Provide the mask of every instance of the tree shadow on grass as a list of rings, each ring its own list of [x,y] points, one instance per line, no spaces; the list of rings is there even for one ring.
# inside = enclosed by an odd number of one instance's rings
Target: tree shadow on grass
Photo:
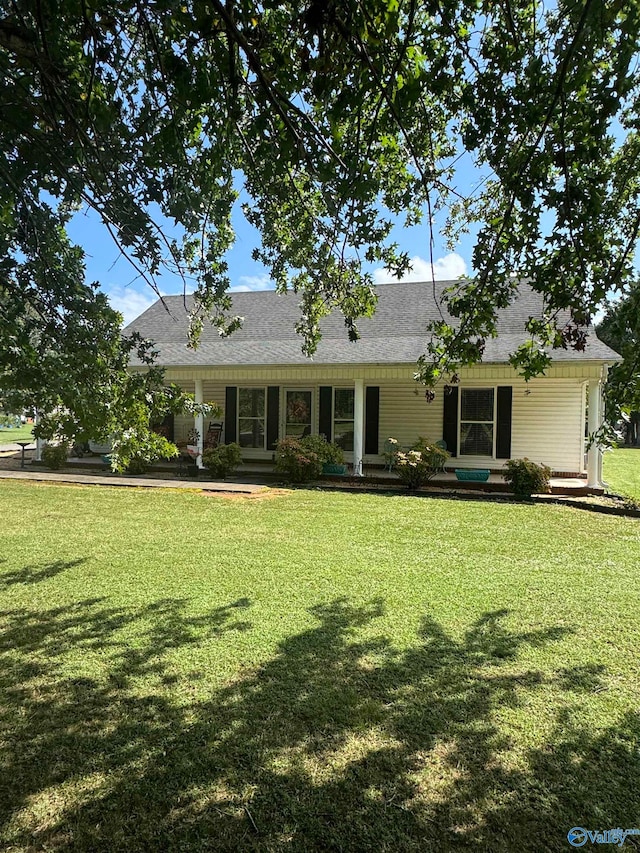
[[[67,561],[58,560],[44,565],[29,565],[17,570],[0,575],[0,590],[18,584],[36,584],[54,577],[67,570],[81,565],[86,562],[86,558],[80,558],[75,560]]]
[[[555,642],[567,632],[562,628],[516,633],[506,630],[504,611],[485,614],[457,641],[426,616],[414,647],[400,651],[384,636],[369,637],[371,622],[383,613],[381,603],[358,607],[343,599],[313,609],[316,626],[283,639],[272,660],[210,688],[206,695],[190,698],[189,687],[207,673],[171,671],[170,651],[209,641],[232,642],[231,632],[253,630],[239,615],[250,604],[245,599],[196,618],[188,616],[185,602],[167,600],[138,612],[108,608],[104,600],[94,599],[43,613],[0,613],[0,653],[9,663],[2,671],[4,745],[0,778],[1,840],[19,849],[78,850],[155,850],[538,851],[566,849],[566,832],[572,827],[633,826],[640,812],[640,720],[630,713],[615,728],[588,732],[567,701],[556,716],[555,728],[542,747],[516,749],[498,718],[501,712],[520,711],[538,692],[553,689],[574,697],[597,688],[605,671],[595,668],[564,669],[553,675],[517,665],[521,649]],[[65,655],[78,646],[103,651],[110,662],[105,676],[79,679],[65,672]],[[134,649],[124,640],[131,628],[138,630]],[[526,712],[517,718],[527,726]]]

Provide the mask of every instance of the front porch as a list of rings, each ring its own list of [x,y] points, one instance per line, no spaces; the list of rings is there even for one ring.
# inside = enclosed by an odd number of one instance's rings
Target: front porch
[[[394,472],[377,465],[365,465],[360,476],[354,476],[352,471],[345,476],[323,475],[318,482],[327,486],[346,486],[354,488],[402,491],[406,490]],[[435,476],[422,490],[452,493],[473,492],[495,493],[509,495],[510,491],[500,473],[491,473],[487,482],[459,481],[451,470]],[[272,462],[250,460],[242,463],[234,474],[224,482],[230,485],[248,483],[273,484],[282,481]],[[572,496],[601,495],[606,490],[602,487],[589,487],[585,477],[565,477],[558,475],[550,479],[551,494]],[[177,483],[184,483],[189,481],[179,474],[178,460],[153,464],[145,477],[153,479],[173,480]],[[79,457],[69,457],[65,468],[77,471],[109,471],[99,455]],[[214,482],[208,472],[201,469],[197,478],[192,479],[199,487]],[[27,450],[27,466],[33,470],[31,463],[35,461],[34,448]],[[16,468],[21,464],[17,447],[11,461]],[[132,479],[132,475],[122,475]]]
[[[268,471],[277,442],[285,436],[323,435],[343,448],[350,472],[367,480],[368,484],[388,484],[389,477],[382,471],[389,439],[394,439],[398,447],[409,448],[421,437],[444,444],[452,455],[446,468],[488,468],[493,472],[488,482],[480,485],[458,483],[454,475],[440,476],[431,484],[450,489],[505,489],[500,472],[507,458],[527,458],[550,467],[555,473],[553,489],[567,489],[573,494],[589,485],[593,494],[602,494],[602,449],[595,443],[588,447],[586,435],[597,433],[602,422],[601,389],[601,365],[556,366],[543,378],[526,383],[505,366],[481,366],[462,375],[459,387],[440,389],[435,399],[427,404],[409,372],[398,367],[325,367],[311,366],[275,372],[267,368],[248,368],[241,374],[233,368],[217,369],[215,382],[202,367],[188,375],[181,371],[170,371],[172,378],[199,401],[213,400],[220,403],[219,432],[222,443],[239,442],[245,461],[242,472]],[[185,443],[190,433],[199,435],[198,447],[202,451],[211,419],[177,416],[172,434],[175,441]],[[482,403],[487,413],[470,411]],[[468,420],[472,417],[489,419],[479,422]]]

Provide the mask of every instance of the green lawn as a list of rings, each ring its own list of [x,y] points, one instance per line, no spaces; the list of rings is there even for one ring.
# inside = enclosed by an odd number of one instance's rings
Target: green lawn
[[[640,522],[560,507],[299,491],[263,500],[209,498],[198,493],[70,487],[4,481],[0,487],[0,846],[7,851],[490,851],[494,852],[567,850],[569,828],[637,827],[640,819]]]
[[[0,445],[7,443],[12,443],[18,441],[25,441],[34,439],[32,435],[33,424],[25,424],[18,428],[14,429],[0,429]]]
[[[603,476],[609,491],[630,496],[636,500],[640,501],[640,448],[627,449],[622,448],[604,453]]]

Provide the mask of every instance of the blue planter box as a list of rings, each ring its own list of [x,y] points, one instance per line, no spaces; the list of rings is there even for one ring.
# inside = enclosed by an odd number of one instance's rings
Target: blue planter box
[[[324,463],[322,467],[322,474],[339,475],[345,475],[347,472],[347,466],[343,464],[329,463]]]
[[[488,481],[490,473],[489,469],[455,469],[455,474],[458,481],[469,481],[484,482]]]

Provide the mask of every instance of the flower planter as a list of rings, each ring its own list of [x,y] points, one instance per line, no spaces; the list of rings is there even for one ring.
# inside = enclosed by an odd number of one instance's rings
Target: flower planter
[[[322,475],[345,475],[347,472],[347,466],[343,464],[331,463],[324,463],[322,467]]]
[[[88,443],[89,445],[90,452],[94,454],[104,455],[108,455],[112,450],[111,443],[101,443],[95,442],[90,440]]]
[[[455,469],[455,474],[458,481],[466,481],[487,482],[491,471],[487,469],[478,469],[474,470],[470,469]]]

